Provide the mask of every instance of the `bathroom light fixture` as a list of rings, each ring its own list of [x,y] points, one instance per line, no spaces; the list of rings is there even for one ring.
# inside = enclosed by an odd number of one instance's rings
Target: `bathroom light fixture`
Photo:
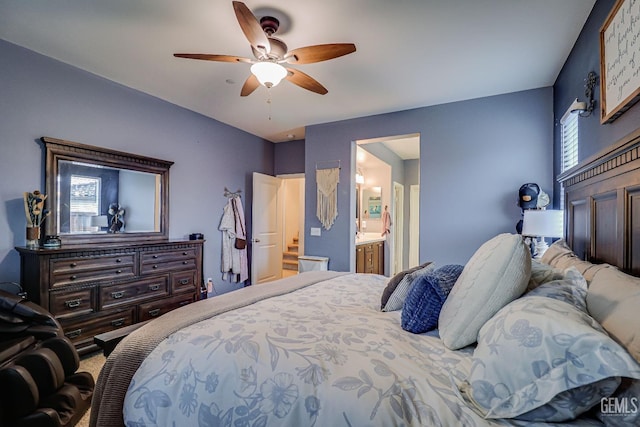
[[[286,77],[288,73],[286,69],[282,65],[269,61],[263,61],[255,63],[251,67],[251,71],[262,85],[268,88],[278,85],[282,79]]]
[[[364,177],[360,169],[359,168],[355,176],[356,184],[364,184]]]
[[[587,99],[587,102],[581,102],[576,98],[569,109],[570,113],[578,113],[582,117],[588,117],[592,113],[595,108],[596,101],[594,99],[594,89],[597,84],[597,76],[594,71],[590,71],[585,81],[585,95]]]

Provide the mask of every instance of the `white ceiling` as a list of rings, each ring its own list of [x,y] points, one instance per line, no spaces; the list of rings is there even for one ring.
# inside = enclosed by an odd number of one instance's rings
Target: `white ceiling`
[[[0,0],[0,38],[218,120],[274,142],[304,138],[304,126],[548,86],[553,84],[595,2],[588,0],[245,0],[251,10],[275,9],[284,12],[285,33],[276,33],[292,49],[310,45],[332,43],[356,43],[356,53],[325,62],[294,67],[312,76],[329,90],[328,95],[317,95],[285,81],[270,90],[271,104],[267,89],[262,87],[246,98],[238,95],[249,72],[249,64],[212,62],[174,58],[174,52],[225,54],[251,58],[250,47],[237,22],[230,0]]]

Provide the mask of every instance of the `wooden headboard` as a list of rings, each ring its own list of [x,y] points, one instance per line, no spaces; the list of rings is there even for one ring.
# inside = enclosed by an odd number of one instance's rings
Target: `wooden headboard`
[[[559,176],[558,181],[563,183],[565,191],[565,207],[566,240],[576,254],[586,260],[596,263],[606,262],[636,276],[640,276],[640,129],[600,153],[586,160]]]

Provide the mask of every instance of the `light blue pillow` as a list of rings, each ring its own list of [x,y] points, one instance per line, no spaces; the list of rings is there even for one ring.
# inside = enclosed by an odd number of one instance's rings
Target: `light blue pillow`
[[[526,294],[528,296],[542,296],[567,302],[584,312],[587,312],[586,299],[588,286],[586,280],[575,267],[570,267],[564,270],[562,279],[555,279],[540,285]]]
[[[442,306],[461,273],[462,273],[464,266],[451,264],[436,269],[418,278],[409,291],[403,305],[401,317],[401,326],[403,329],[413,333],[423,333],[435,329],[438,323],[438,319]]]
[[[416,279],[435,269],[435,263],[431,263],[425,267],[412,272],[405,275],[391,295],[382,310],[386,312],[401,310],[407,295],[412,286],[415,282]]]
[[[601,398],[610,396],[620,384],[620,377],[640,378],[640,366],[622,347],[609,337],[595,320],[574,305],[561,300],[537,295],[527,295],[505,306],[481,328],[472,363],[472,369],[467,379],[460,387],[464,399],[477,411],[486,418],[514,418],[519,420],[556,422],[572,420],[599,403]]]

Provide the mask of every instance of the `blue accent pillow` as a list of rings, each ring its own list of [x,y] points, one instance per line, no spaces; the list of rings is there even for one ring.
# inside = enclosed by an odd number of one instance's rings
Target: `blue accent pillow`
[[[411,288],[404,302],[401,317],[401,325],[403,329],[413,333],[423,333],[434,329],[437,327],[439,315],[442,307],[447,297],[465,267],[461,265],[449,264],[436,269],[418,278]]]

